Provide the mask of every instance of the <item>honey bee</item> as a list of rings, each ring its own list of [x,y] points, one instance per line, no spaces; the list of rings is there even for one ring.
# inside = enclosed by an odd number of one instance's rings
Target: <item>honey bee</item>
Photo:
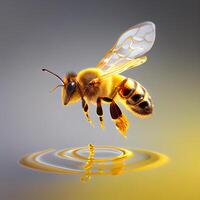
[[[84,69],[77,73],[68,73],[63,79],[58,75],[47,69],[42,69],[42,70],[50,73],[60,79],[61,83],[54,88],[53,91],[61,86],[62,91],[61,98],[64,106],[81,101],[83,110],[88,122],[93,123],[88,112],[88,103],[96,104],[96,112],[99,118],[101,128],[105,127],[104,126],[102,103],[106,103],[110,104],[110,114],[112,119],[115,123],[116,127],[121,134],[126,137],[126,135],[129,125],[127,117],[122,112],[117,103],[119,101],[133,114],[135,114],[140,117],[152,115],[153,107],[152,99],[146,89],[139,83],[135,80],[123,76],[118,74],[147,62],[147,57],[143,55],[148,52],[152,47],[155,40],[155,25],[151,22],[143,22],[132,27],[122,34],[117,41],[97,65],[96,67]]]

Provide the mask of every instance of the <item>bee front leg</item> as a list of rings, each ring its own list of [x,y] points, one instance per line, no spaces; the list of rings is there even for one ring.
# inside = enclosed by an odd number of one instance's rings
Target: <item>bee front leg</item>
[[[93,126],[92,120],[91,119],[88,113],[88,108],[89,108],[87,103],[86,102],[84,98],[82,98],[82,107],[85,115],[89,123]]]
[[[82,107],[85,115],[89,123],[94,127],[94,126],[90,117],[88,113],[88,108],[89,108],[87,103],[84,98],[84,94],[78,81],[76,81],[78,87],[78,91],[80,95],[82,102]]]

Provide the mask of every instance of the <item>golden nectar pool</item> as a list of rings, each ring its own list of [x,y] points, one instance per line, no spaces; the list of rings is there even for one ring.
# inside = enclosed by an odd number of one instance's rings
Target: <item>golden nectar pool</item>
[[[39,170],[45,172],[57,173],[62,174],[81,174],[81,180],[86,181],[91,179],[91,176],[100,175],[117,175],[129,172],[140,171],[160,166],[164,164],[168,161],[168,157],[162,154],[155,152],[146,150],[138,149],[133,150],[119,147],[107,146],[94,146],[90,143],[87,147],[73,148],[69,148],[61,150],[56,150],[50,149],[30,154],[22,158],[20,161],[21,164],[32,169]]]

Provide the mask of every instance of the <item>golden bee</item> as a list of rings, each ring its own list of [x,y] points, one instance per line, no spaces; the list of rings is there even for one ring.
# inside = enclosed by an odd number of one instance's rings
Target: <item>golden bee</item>
[[[113,46],[105,55],[102,60],[98,63],[96,67],[84,69],[77,73],[68,73],[63,79],[58,75],[47,69],[42,69],[42,70],[50,73],[60,79],[61,83],[54,88],[53,91],[59,87],[63,90],[61,96],[63,105],[67,105],[81,101],[84,113],[88,121],[93,124],[88,112],[88,103],[96,104],[96,112],[99,118],[101,128],[104,127],[102,103],[106,103],[110,104],[110,114],[112,119],[115,123],[117,130],[125,137],[129,126],[127,117],[122,112],[117,103],[119,101],[132,113],[142,117],[151,115],[153,110],[153,105],[151,97],[145,88],[135,80],[120,75],[122,72],[140,65],[146,62],[147,58],[145,55],[153,46],[155,39],[155,25],[151,22],[143,22],[132,27],[121,35]]]

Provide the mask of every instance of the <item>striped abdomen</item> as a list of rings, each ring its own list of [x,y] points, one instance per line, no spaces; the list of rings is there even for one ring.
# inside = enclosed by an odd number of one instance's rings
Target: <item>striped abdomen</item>
[[[119,92],[119,94],[128,109],[133,112],[143,116],[151,114],[153,110],[153,106],[151,98],[146,89],[140,84],[137,81],[129,79],[128,80]]]

